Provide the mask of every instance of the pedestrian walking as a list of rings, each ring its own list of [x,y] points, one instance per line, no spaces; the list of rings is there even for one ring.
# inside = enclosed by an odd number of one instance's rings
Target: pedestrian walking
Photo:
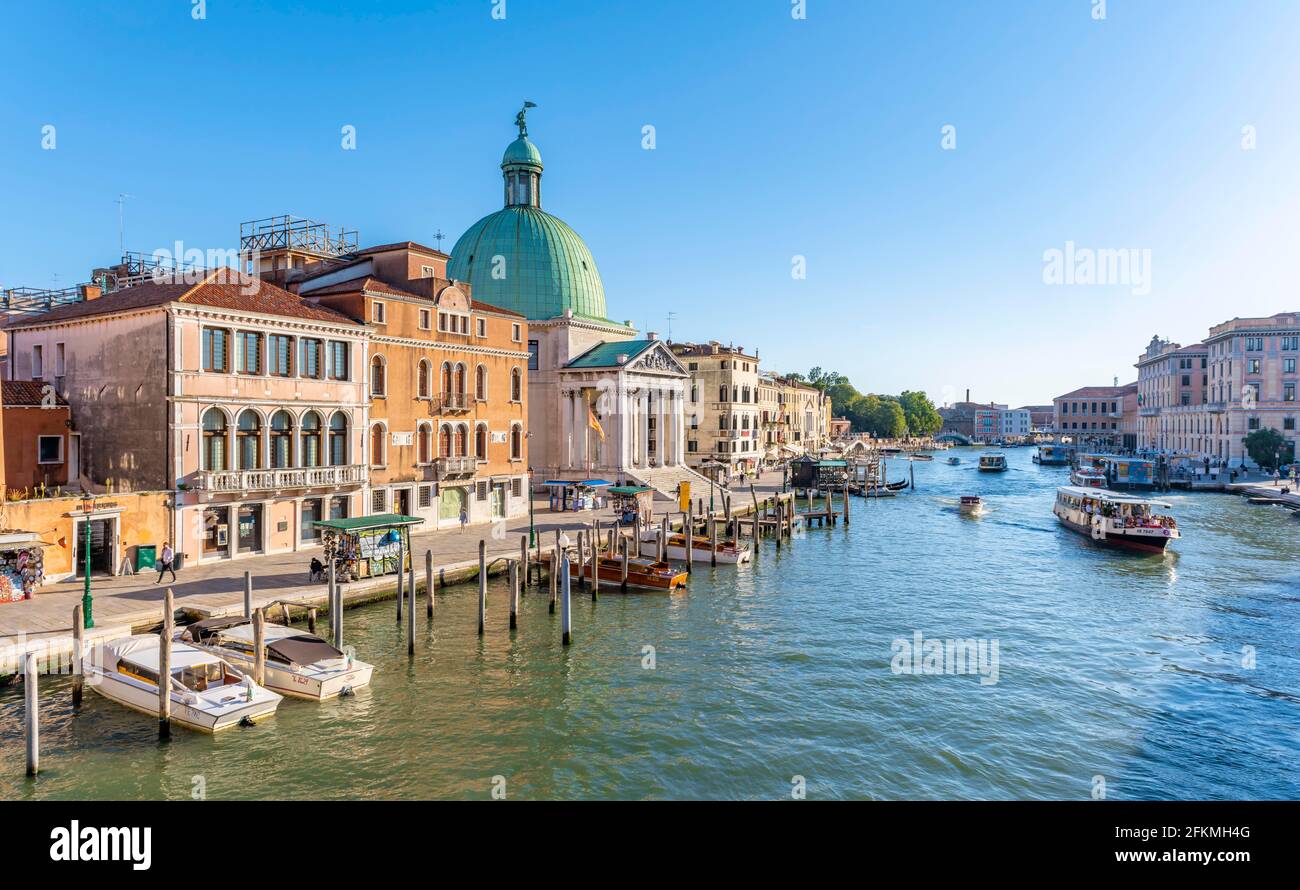
[[[176,581],[176,574],[173,566],[175,554],[168,541],[164,542],[160,557],[159,566],[159,576],[155,583],[158,584],[162,582],[164,574],[170,573],[172,582]]]
[[[469,518],[468,510],[467,506],[462,506],[459,514],[460,530],[462,534],[468,524]]]

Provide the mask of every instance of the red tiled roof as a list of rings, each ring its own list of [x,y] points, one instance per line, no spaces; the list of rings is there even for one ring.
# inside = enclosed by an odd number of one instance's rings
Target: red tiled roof
[[[4,380],[0,382],[0,401],[6,407],[38,407],[42,405],[44,400],[43,388],[46,384],[42,381]],[[69,403],[56,393],[55,401],[58,406],[66,407]]]
[[[222,268],[208,271],[203,280],[196,283],[161,283],[150,281],[108,294],[94,300],[63,305],[45,313],[10,322],[9,327],[17,327],[161,306],[173,302],[335,323],[358,324],[345,314],[307,301],[270,283],[230,268]]]
[[[373,276],[365,276],[311,290],[303,296],[311,297],[319,295],[332,295],[361,292],[362,290],[421,300],[432,301],[433,297],[429,294],[418,293],[400,288]],[[471,299],[471,310],[496,313],[512,317],[525,318],[522,314],[483,302]],[[416,279],[417,282],[434,279]]]
[[[1137,391],[1137,382],[1120,386],[1094,386],[1084,387],[1057,397],[1055,399],[1100,398],[1115,397]]]
[[[355,253],[361,255],[378,253],[402,249],[421,251],[431,255],[450,258],[448,254],[436,249],[411,241],[404,241],[375,246],[355,251]]]

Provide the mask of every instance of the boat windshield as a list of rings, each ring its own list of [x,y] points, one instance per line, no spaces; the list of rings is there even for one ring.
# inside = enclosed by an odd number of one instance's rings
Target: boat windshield
[[[186,688],[196,691],[204,691],[209,688],[223,685],[225,680],[224,668],[220,662],[209,662],[185,667],[172,673]]]

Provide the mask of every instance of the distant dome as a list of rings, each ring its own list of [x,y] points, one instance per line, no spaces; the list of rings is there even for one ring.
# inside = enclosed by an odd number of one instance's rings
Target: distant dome
[[[523,314],[533,320],[555,318],[570,310],[576,315],[606,320],[606,299],[595,260],[581,237],[563,221],[541,209],[540,188],[542,165],[540,152],[528,138],[519,119],[521,135],[507,147],[501,166],[505,183],[505,208],[479,220],[458,239],[452,250],[447,274],[454,279],[471,283],[473,299]]]

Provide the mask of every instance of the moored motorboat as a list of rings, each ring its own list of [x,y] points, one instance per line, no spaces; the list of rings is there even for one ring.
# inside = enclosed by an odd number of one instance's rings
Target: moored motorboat
[[[1151,552],[1163,552],[1171,541],[1182,537],[1173,516],[1155,512],[1157,508],[1170,509],[1170,504],[1141,497],[1081,486],[1063,486],[1058,489],[1053,511],[1063,525],[1101,545]]]
[[[984,511],[984,503],[981,497],[973,495],[965,495],[960,497],[959,508],[959,512],[966,515],[981,515]]]
[[[749,562],[752,555],[752,549],[749,543],[730,540],[719,540],[716,550],[717,562],[735,564]],[[691,544],[691,559],[696,562],[713,562],[711,540],[708,535],[694,535]],[[673,533],[668,536],[666,543],[666,554],[668,558],[681,561],[686,560],[686,536],[681,533]],[[643,553],[647,543],[657,544],[659,533],[658,529],[647,527],[642,532]]]
[[[661,562],[645,557],[629,557],[627,585],[632,588],[669,591],[686,587],[688,579],[686,571],[680,570],[668,562]],[[622,577],[622,557],[601,556],[597,561],[601,584],[620,585]],[[589,556],[582,567],[576,558],[569,560],[571,575],[576,578],[593,579],[591,560]]]
[[[170,676],[164,679],[171,688],[170,717],[175,722],[199,731],[216,732],[238,725],[255,722],[273,714],[282,699],[280,695],[259,685],[224,659],[210,652],[179,642],[172,642],[170,657]],[[160,636],[145,634],[118,638],[93,646],[83,659],[83,670],[87,685],[103,696],[129,708],[157,716],[159,711]]]
[[[979,459],[978,469],[982,472],[999,472],[1006,471],[1008,468],[1005,456],[999,453],[994,452],[982,454]]]
[[[1106,488],[1106,474],[1098,468],[1086,466],[1081,466],[1072,470],[1070,476],[1071,484],[1082,487],[1101,488]]]
[[[316,700],[324,700],[351,693],[369,684],[374,669],[371,665],[357,660],[315,635],[283,625],[268,623],[264,626],[265,686],[279,693]],[[246,617],[238,616],[202,620],[182,629],[178,635],[179,640],[217,655],[233,664],[242,671],[252,672],[255,654],[253,625]]]

